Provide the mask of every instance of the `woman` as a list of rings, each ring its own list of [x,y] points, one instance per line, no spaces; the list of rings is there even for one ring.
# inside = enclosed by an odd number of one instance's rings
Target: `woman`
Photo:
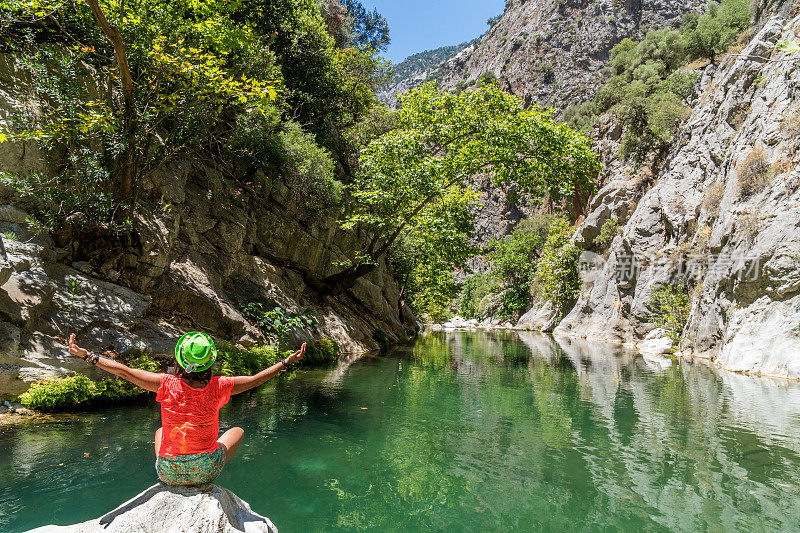
[[[210,336],[199,332],[191,332],[180,338],[175,349],[175,374],[160,374],[130,368],[123,364],[88,351],[75,345],[75,333],[69,336],[69,352],[115,375],[149,391],[157,393],[156,400],[161,403],[162,427],[155,432],[156,471],[160,480],[168,485],[195,485],[210,482],[220,474],[224,465],[233,455],[242,441],[244,433],[240,427],[231,428],[217,439],[219,431],[219,409],[227,403],[231,396],[261,385],[303,357],[305,344],[295,353],[253,376],[211,377],[211,368],[217,357],[217,351]]]

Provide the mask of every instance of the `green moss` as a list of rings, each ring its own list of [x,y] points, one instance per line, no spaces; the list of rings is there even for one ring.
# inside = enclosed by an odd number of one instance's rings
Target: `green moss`
[[[381,353],[387,352],[390,347],[391,343],[388,336],[384,331],[380,329],[376,329],[373,333],[373,339],[380,347]]]
[[[321,366],[332,363],[338,355],[340,350],[339,345],[335,340],[324,338],[307,345],[306,352],[301,362],[303,366]]]

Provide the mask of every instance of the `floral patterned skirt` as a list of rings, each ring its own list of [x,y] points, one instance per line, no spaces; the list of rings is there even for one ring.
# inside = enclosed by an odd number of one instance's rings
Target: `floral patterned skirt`
[[[208,452],[170,457],[158,457],[155,464],[157,475],[162,482],[168,485],[197,485],[212,482],[221,472],[225,463],[225,447],[221,445],[215,450]]]

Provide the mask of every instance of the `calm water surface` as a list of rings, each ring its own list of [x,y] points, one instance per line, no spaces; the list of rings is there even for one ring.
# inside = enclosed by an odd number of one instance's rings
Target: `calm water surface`
[[[800,384],[716,372],[702,365],[643,358],[609,346],[559,339],[559,343],[535,334],[433,333],[387,357],[369,357],[335,369],[311,371],[283,378],[253,393],[236,397],[221,413],[222,427],[241,425],[246,431],[244,444],[218,480],[272,520],[282,532],[343,531],[800,531]],[[152,436],[160,421],[156,404],[86,413],[66,422],[0,429],[0,530],[11,533],[50,523],[69,524],[100,516],[154,483]]]

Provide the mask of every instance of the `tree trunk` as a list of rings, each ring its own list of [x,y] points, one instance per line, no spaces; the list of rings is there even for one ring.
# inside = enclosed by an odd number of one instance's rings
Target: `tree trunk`
[[[94,16],[103,33],[113,45],[116,60],[120,75],[120,82],[123,95],[123,135],[127,144],[118,164],[119,179],[118,196],[120,201],[130,203],[133,193],[135,167],[136,136],[138,124],[134,87],[128,64],[126,49],[118,27],[109,23],[97,0],[87,0]]]

